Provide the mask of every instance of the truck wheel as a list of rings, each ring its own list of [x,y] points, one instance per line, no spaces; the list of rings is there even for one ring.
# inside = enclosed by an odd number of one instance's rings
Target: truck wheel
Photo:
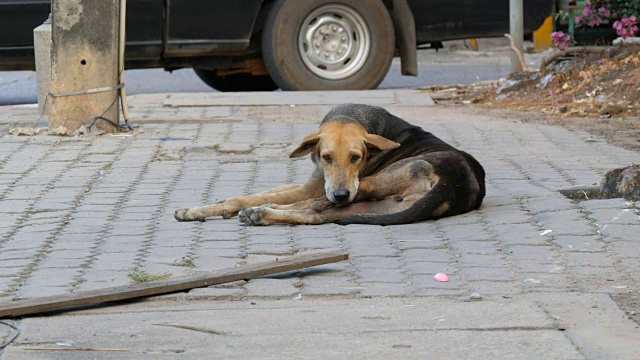
[[[381,0],[277,0],[267,17],[263,32],[262,49],[264,63],[273,80],[284,90],[351,90],[376,88],[384,78],[390,66],[395,48],[395,40],[392,19]]]
[[[269,75],[264,75],[256,76],[249,74],[243,73],[224,76],[217,76],[215,71],[208,70],[194,69],[194,71],[201,80],[214,89],[224,92],[239,92],[262,91],[272,91],[278,89],[278,87],[273,81]]]

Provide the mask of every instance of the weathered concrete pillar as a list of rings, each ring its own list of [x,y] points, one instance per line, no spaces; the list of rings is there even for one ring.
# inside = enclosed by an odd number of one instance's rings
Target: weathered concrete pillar
[[[52,52],[51,93],[58,95],[52,98],[49,115],[49,129],[54,129],[62,125],[72,132],[76,130],[82,125],[91,123],[95,117],[102,116],[118,123],[118,90],[93,92],[97,89],[111,88],[118,84],[119,0],[52,0],[52,35],[53,47]],[[113,132],[117,128],[103,121],[99,121],[95,124],[103,131]],[[67,96],[58,96],[67,93],[73,93],[89,91],[89,93]]]
[[[48,121],[48,108],[51,103],[45,98],[50,91],[51,69],[52,32],[51,27],[51,14],[48,19],[41,25],[34,29],[34,43],[35,59],[37,83],[38,101],[38,114],[44,114],[43,120]],[[45,110],[45,102],[47,107]]]

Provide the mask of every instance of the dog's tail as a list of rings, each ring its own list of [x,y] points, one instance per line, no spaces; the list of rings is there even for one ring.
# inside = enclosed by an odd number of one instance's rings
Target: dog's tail
[[[340,225],[357,224],[386,225],[394,225],[405,224],[437,218],[445,215],[444,212],[436,214],[436,211],[448,201],[452,201],[455,195],[453,190],[445,184],[438,183],[423,197],[418,200],[406,209],[395,213],[387,214],[375,214],[351,215],[335,222]]]

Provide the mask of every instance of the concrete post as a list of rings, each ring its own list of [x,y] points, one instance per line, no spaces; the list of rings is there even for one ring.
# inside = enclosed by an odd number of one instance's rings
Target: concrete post
[[[522,54],[523,51],[523,39],[524,35],[523,16],[523,0],[510,0],[510,33],[514,40],[515,46]],[[517,53],[512,50],[511,57],[512,73],[522,72],[523,70]]]
[[[118,83],[119,0],[52,0],[52,45],[51,92],[57,96],[48,99],[51,101],[49,125],[50,130],[63,125],[69,132],[75,132],[82,124],[86,125],[92,122],[94,118],[100,116],[118,122],[119,111],[117,89],[113,89]],[[103,121],[99,121],[95,124],[101,131],[114,132],[117,128]],[[70,93],[78,95],[63,96]]]
[[[43,119],[44,121],[48,121],[48,110],[50,103],[46,98],[46,97],[50,90],[51,70],[52,31],[51,22],[51,13],[48,19],[41,25],[34,29],[34,45],[38,98],[38,114],[44,114]],[[45,104],[47,105],[45,110]]]

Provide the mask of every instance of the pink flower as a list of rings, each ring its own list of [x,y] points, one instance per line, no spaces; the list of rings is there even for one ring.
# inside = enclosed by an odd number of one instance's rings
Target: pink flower
[[[623,18],[619,21],[614,21],[613,27],[616,31],[619,36],[625,39],[631,36],[635,36],[638,31],[637,20],[635,16],[631,16],[628,18]]]
[[[571,36],[567,35],[562,32],[554,32],[551,34],[551,38],[553,43],[559,50],[563,50],[567,48],[571,41]]]
[[[590,19],[588,23],[589,26],[592,27],[597,26],[601,23],[602,19],[597,15],[596,15]]]
[[[598,13],[604,17],[607,18],[611,16],[611,14],[609,10],[603,6],[598,9]]]

